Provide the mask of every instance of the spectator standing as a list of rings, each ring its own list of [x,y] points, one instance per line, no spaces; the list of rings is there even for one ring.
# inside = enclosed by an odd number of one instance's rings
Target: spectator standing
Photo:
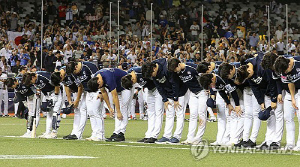
[[[198,32],[200,29],[200,28],[196,21],[193,21],[193,23],[190,27],[190,29],[192,37],[192,41],[198,41]]]

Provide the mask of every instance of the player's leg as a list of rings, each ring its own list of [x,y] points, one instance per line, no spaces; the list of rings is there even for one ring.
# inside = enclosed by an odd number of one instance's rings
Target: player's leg
[[[155,96],[152,91],[147,92],[149,93],[147,101],[148,101],[148,110],[147,108],[148,116],[148,129],[146,133],[145,134],[145,139],[144,137],[141,141],[140,139],[139,142],[144,142],[150,138],[155,126]]]
[[[81,99],[79,103],[78,107],[80,114],[80,119],[78,127],[78,131],[76,135],[79,138],[77,139],[82,139],[82,135],[86,125],[87,119],[87,113],[86,96],[86,92],[83,92],[81,96]]]
[[[155,91],[148,90],[148,92],[152,92],[153,95],[155,100],[155,106],[154,110],[155,114],[154,119],[154,127],[152,131],[151,136],[146,142],[148,143],[152,143],[156,142],[161,130],[163,121],[164,108],[164,104],[162,100],[162,96],[159,93],[157,89],[153,90]],[[149,93],[148,97],[150,95]]]
[[[101,103],[102,105],[102,102],[98,98],[99,92],[87,92],[86,95],[86,100],[87,112],[90,117],[91,126],[92,130],[92,134],[91,137],[86,139],[86,140],[95,141],[99,141],[104,140],[104,120],[102,116],[102,112],[99,110],[102,109]]]
[[[198,113],[199,121],[198,130],[195,137],[194,138],[193,143],[196,144],[202,141],[202,138],[204,134],[206,126],[207,120],[206,122],[207,116],[207,107],[206,102],[208,98],[208,94],[207,96],[206,91],[201,91],[199,95],[198,101]]]
[[[34,106],[33,95],[28,97],[27,96],[27,100],[23,102],[26,103],[28,104],[26,104],[28,109],[27,124],[27,130],[25,134],[20,137],[29,138],[31,138],[31,134],[33,127],[34,115],[35,115],[34,111],[35,113]]]
[[[219,145],[223,142],[222,141],[226,128],[226,120],[227,122],[225,111],[225,103],[221,96],[220,96],[218,92],[216,95],[216,105],[218,110],[217,115],[218,123],[217,121],[218,127],[217,135],[216,137],[216,141],[211,144],[213,145]],[[200,107],[202,107],[201,105]]]
[[[189,105],[190,118],[189,119],[189,125],[187,139],[182,143],[185,144],[190,144],[194,141],[195,133],[197,128],[198,110],[198,100],[200,93],[197,95],[191,92],[190,94]]]
[[[170,99],[168,98],[169,103],[168,108],[166,112],[166,116],[164,132],[163,137],[156,142],[159,143],[164,143],[170,141],[171,137],[172,137],[172,133],[174,125],[174,120],[175,114],[174,103],[173,99]]]
[[[296,145],[297,146],[293,149],[296,151],[300,151],[300,133],[299,133],[298,132],[298,139]],[[296,101],[297,104],[296,104],[299,109],[300,103],[300,96],[299,98],[300,94],[299,92],[295,95]],[[300,112],[298,108],[297,113],[298,122],[300,122]],[[299,123],[299,127],[300,127],[300,124]],[[299,131],[300,132],[300,128],[299,129]]]
[[[63,100],[62,99],[62,94],[60,90],[58,96],[57,94],[57,99],[55,99],[55,95],[56,96],[54,92],[50,95],[53,102],[53,106],[52,111],[53,109],[53,113],[52,118],[53,116],[52,125],[52,134],[51,132],[52,138],[57,138],[57,132],[60,125],[61,118],[60,113],[62,105]]]
[[[131,100],[130,98],[130,107],[129,105],[130,112],[128,116],[128,118],[132,119],[131,118],[131,116],[133,120],[136,120],[136,115],[135,111],[136,107],[136,101],[137,99],[136,98],[132,98]]]
[[[139,108],[140,119],[144,119],[145,114],[144,109],[144,103],[143,94],[143,90],[140,90],[138,94],[138,98]]]
[[[291,95],[286,90],[284,98],[284,106],[283,104],[284,110],[284,118],[286,126],[286,148],[289,149],[293,149],[295,145],[295,124],[294,120],[295,114],[295,110],[292,105],[291,99]]]
[[[123,117],[123,119],[121,120],[118,119],[116,115],[115,118],[115,120],[116,124],[114,133],[118,135],[117,136],[114,141],[125,141],[125,136],[126,129],[128,122],[128,115],[130,107],[130,99],[132,99],[133,94],[133,90],[126,90],[126,89],[122,91],[120,97],[119,95],[120,107],[121,113]]]
[[[0,116],[4,116],[4,113],[2,111],[2,102],[4,99],[4,90],[0,88]]]
[[[237,117],[237,124],[236,131],[235,135],[234,135],[232,140],[234,141],[232,142],[237,144],[233,145],[239,147],[244,143],[242,139],[241,141],[243,135],[244,125],[244,116],[245,114],[244,101],[241,97],[240,100],[241,112],[242,112],[240,116]]]
[[[283,115],[284,117],[283,104],[278,102],[277,103],[277,107],[274,111],[275,117],[275,131],[273,136],[273,140],[271,146],[271,147],[275,148],[274,147],[280,146],[280,144],[282,139],[284,127],[284,120]]]
[[[256,100],[256,99],[252,97],[254,96],[252,91],[250,87],[246,87],[243,91],[243,98],[245,102],[244,105],[245,110],[244,119],[244,124],[243,137],[243,141],[242,145],[245,146],[252,145],[250,146],[254,147],[253,141],[250,140],[250,136],[251,128],[253,124],[253,113],[254,107],[253,105]]]
[[[256,140],[260,129],[261,124],[261,120],[258,118],[258,114],[261,110],[261,106],[258,104],[257,100],[254,95],[252,95],[252,99],[253,113],[253,123],[252,132],[250,138],[250,139],[254,144],[252,145],[256,144]]]
[[[6,89],[4,89],[3,92],[4,93],[3,98],[4,106],[4,110],[3,114],[8,117],[9,116],[8,113],[8,90]]]
[[[171,138],[170,142],[173,143],[179,143],[180,139],[181,139],[182,133],[184,127],[184,123],[186,107],[187,103],[186,100],[189,99],[190,91],[187,91],[185,95],[178,98],[179,105],[182,106],[177,109],[175,109],[176,115],[176,128],[174,132],[173,138]]]

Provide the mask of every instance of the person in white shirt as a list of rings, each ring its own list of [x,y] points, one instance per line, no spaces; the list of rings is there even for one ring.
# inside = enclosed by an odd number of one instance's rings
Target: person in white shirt
[[[288,45],[287,43],[286,47],[288,50],[288,54],[290,54],[292,50],[296,50],[296,46],[292,43],[292,39],[289,39],[288,41]]]
[[[278,56],[279,55],[283,55],[284,53],[284,41],[283,43],[282,39],[280,39],[279,42],[276,43],[276,48]]]
[[[162,49],[165,54],[167,54],[167,51],[171,51],[171,47],[172,45],[168,43],[168,40],[165,40],[165,42],[162,46]]]
[[[2,106],[2,100],[4,103],[4,111],[3,113],[1,107],[0,110],[0,116],[8,117],[9,116],[8,113],[8,91],[5,85],[4,86],[4,82],[7,78],[7,74],[3,73],[2,72],[2,68],[0,68],[0,106]]]
[[[283,35],[284,33],[280,24],[278,27],[278,30],[276,30],[275,34],[276,36],[277,41],[278,40],[283,39]]]
[[[198,39],[198,31],[200,30],[199,25],[198,26],[196,21],[194,21],[192,25],[190,27],[192,37],[192,41],[197,41]]]
[[[64,53],[64,63],[68,63],[69,61],[69,57],[70,59],[73,55],[73,48],[70,44],[66,44],[68,45],[63,49]]]
[[[132,64],[134,64],[136,61],[137,57],[132,50],[129,55],[128,54],[127,59],[130,59]]]

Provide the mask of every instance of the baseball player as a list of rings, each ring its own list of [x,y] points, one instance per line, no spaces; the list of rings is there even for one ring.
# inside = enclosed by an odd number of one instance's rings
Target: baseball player
[[[23,84],[22,83],[22,77],[17,77],[15,78],[8,78],[5,83],[7,87],[15,90],[15,95],[16,99],[19,103],[21,102],[25,104],[26,107],[27,105],[28,110],[27,125],[27,131],[24,135],[20,136],[26,138],[30,138],[32,137],[31,133],[33,128],[33,122],[35,114],[34,101],[34,88],[32,87],[28,87]],[[38,126],[39,122],[39,115],[36,115],[36,127]]]
[[[81,96],[81,100],[85,102],[87,113],[90,117],[91,126],[92,130],[92,134],[91,137],[90,137],[85,140],[92,141],[101,141],[105,140],[104,133],[104,120],[102,116],[102,104],[98,96],[99,92],[94,92],[87,86],[88,81],[92,78],[92,75],[96,73],[98,70],[97,66],[92,63],[88,62],[72,62],[74,61],[70,62],[66,65],[66,71],[67,75],[72,75],[75,77],[75,81],[74,81],[78,88],[78,92],[80,92],[82,88],[83,90],[83,95]],[[83,113],[81,114],[80,121],[81,131],[83,131],[85,122],[86,122],[87,116],[84,112],[86,112],[82,109]],[[80,100],[76,98],[75,103],[76,101]],[[80,132],[81,134],[82,136],[82,132]],[[80,97],[79,94],[78,97]],[[80,137],[79,134],[78,137]],[[84,107],[84,102],[83,105]]]
[[[62,99],[61,94],[60,86],[53,86],[50,79],[51,73],[42,71],[39,71],[35,73],[26,73],[23,77],[22,84],[26,85],[27,86],[34,85],[36,89],[36,93],[39,97],[40,96],[40,92],[42,92],[44,96],[42,100],[42,107],[49,111],[47,113],[46,126],[46,130],[44,134],[38,137],[41,138],[57,138],[57,131],[59,126],[60,118],[60,112]],[[35,107],[39,108],[39,104],[34,102],[34,107]],[[43,104],[45,104],[44,108]]]
[[[63,139],[70,140],[75,140],[80,139],[82,138],[82,134],[84,130],[86,124],[87,116],[87,112],[86,108],[85,101],[80,99],[85,99],[85,94],[83,94],[83,85],[77,86],[75,82],[75,78],[73,74],[67,75],[66,72],[66,67],[64,66],[57,72],[52,73],[51,77],[51,81],[55,86],[59,86],[61,82],[62,82],[65,88],[67,98],[70,106],[73,104],[74,110],[74,117],[73,128],[72,133],[68,135],[63,137]]]
[[[267,69],[265,71],[261,66],[261,61],[264,54],[260,52],[256,57],[246,60],[247,65],[242,65],[244,66],[239,67],[237,74],[236,81],[238,83],[243,83],[248,82],[251,88],[256,100],[260,106],[254,110],[249,111],[252,113],[248,113],[249,110],[245,110],[245,121],[244,126],[246,126],[247,130],[244,127],[244,132],[247,131],[246,135],[247,135],[250,130],[248,125],[251,125],[251,119],[254,117],[255,124],[254,124],[251,137],[243,146],[246,147],[256,147],[256,140],[261,122],[258,117],[258,112],[265,109],[267,107],[271,106],[272,110],[270,118],[267,121],[267,130],[264,142],[260,145],[260,149],[265,149],[278,147],[277,143],[273,142],[274,136],[276,129],[276,122],[274,112],[281,112],[279,107],[277,109],[277,96],[276,83],[274,79],[273,81],[272,75],[272,71]],[[244,97],[244,101],[248,101],[248,98]],[[242,139],[245,141],[245,138],[248,138],[246,136]]]
[[[289,120],[293,119],[295,110],[297,110],[298,118],[298,122],[300,119],[298,107],[300,103],[299,102],[299,93],[295,93],[299,90],[300,86],[300,73],[299,75],[300,62],[298,61],[294,58],[285,58],[281,56],[276,59],[274,66],[274,69],[276,73],[281,75],[281,79],[284,84],[282,85],[288,84],[288,90],[290,91],[286,91],[285,99],[290,99],[293,108],[285,105],[291,104],[285,101],[287,100],[284,101],[284,114]],[[298,139],[296,146],[293,150],[298,151],[300,150],[300,136],[299,134]],[[295,130],[293,122],[291,122],[289,130],[293,131]],[[291,148],[293,144],[293,139],[288,140],[288,137],[287,139],[287,144],[290,144]],[[290,138],[294,136],[294,132],[288,132],[286,132],[290,134]],[[287,131],[288,131],[288,127],[287,126]]]
[[[188,64],[181,63],[179,59],[175,58],[172,58],[168,63],[168,69],[169,71],[177,73],[182,81],[188,88],[190,92],[189,103],[190,112],[189,127],[187,138],[184,142],[181,143],[186,144],[188,144],[199,143],[202,139],[205,130],[206,124],[206,120],[207,116],[206,115],[207,107],[206,102],[208,98],[208,94],[207,93],[199,84],[198,79],[197,81],[198,74],[196,70],[197,65],[192,63],[186,63]],[[195,134],[197,127],[197,120],[198,116],[202,123],[199,127],[198,131],[195,137]]]
[[[164,108],[166,112],[166,123],[163,137],[155,143],[164,143],[168,142],[173,143],[179,143],[180,141],[184,124],[185,109],[188,99],[187,87],[186,87],[175,73],[167,71],[167,59],[158,59],[150,63],[144,64],[142,67],[142,73],[144,78],[152,78],[154,83],[160,94],[164,103]],[[177,121],[175,133],[172,138],[172,133],[174,122],[175,113],[176,112]]]
[[[216,102],[217,106],[219,110],[218,114],[220,114],[220,119],[221,123],[219,124],[218,125],[218,131],[217,138],[217,142],[216,142],[212,144],[219,145],[223,144],[227,145],[231,145],[233,141],[228,141],[230,140],[228,137],[230,130],[231,130],[228,121],[226,125],[226,115],[224,103],[224,101],[228,109],[228,113],[229,115],[234,114],[236,114],[236,116],[240,116],[241,114],[241,110],[240,101],[236,88],[233,83],[228,81],[228,83],[225,82],[221,77],[216,74],[202,74],[199,79],[200,84],[204,89],[208,90],[212,88],[215,91],[217,91]],[[229,93],[232,98],[232,100],[229,99],[225,91]],[[236,132],[232,132],[232,136],[235,136]],[[232,102],[234,104],[235,108],[232,107],[234,106],[230,103]],[[226,130],[227,132],[228,135],[226,135]],[[233,110],[235,113],[232,112]]]
[[[232,91],[235,90],[237,91],[239,99],[240,106],[239,110],[242,112],[238,113],[234,112],[227,116],[227,118],[222,118],[224,119],[230,119],[229,125],[230,129],[230,140],[228,144],[230,145],[234,144],[234,146],[240,147],[242,143],[243,142],[239,142],[243,132],[244,118],[244,103],[242,95],[243,88],[241,85],[239,86],[234,83],[236,76],[237,67],[239,67],[240,63],[236,62],[231,64],[227,63],[222,63],[219,67],[219,73],[221,78],[225,81],[227,85],[225,86],[230,86],[232,89]],[[232,106],[235,106],[234,99],[231,97],[230,99]]]
[[[0,111],[0,116],[7,117],[9,117],[8,112],[8,91],[4,83],[7,78],[7,74],[2,72],[2,68],[0,68],[0,106],[2,106],[2,100],[4,103],[4,112]]]
[[[142,75],[141,71],[141,67],[134,67],[128,70],[128,75],[124,76],[122,79],[122,86],[126,89],[130,90],[136,83],[144,89],[148,89],[147,96],[147,102],[148,110],[147,108],[148,118],[148,129],[146,133],[145,132],[145,137],[137,142],[154,143],[156,142],[162,126],[163,116],[163,105],[162,98],[155,86],[155,85],[152,80],[143,78]]]
[[[108,94],[105,88],[107,88],[111,93],[113,98],[113,102],[115,105],[116,114],[115,119],[115,129],[113,133],[110,138],[106,138],[108,142],[115,141],[125,141],[125,134],[126,128],[128,121],[128,117],[130,106],[129,108],[130,102],[131,97],[132,99],[132,91],[134,90],[128,90],[124,89],[121,85],[121,78],[126,75],[127,75],[127,72],[117,68],[105,68],[107,69],[102,69],[95,73],[93,78],[88,82],[88,87],[94,92],[99,90],[99,88],[100,88],[103,98],[109,108],[109,109],[111,116],[115,113],[114,112],[113,108],[111,108],[110,100],[109,99]]]

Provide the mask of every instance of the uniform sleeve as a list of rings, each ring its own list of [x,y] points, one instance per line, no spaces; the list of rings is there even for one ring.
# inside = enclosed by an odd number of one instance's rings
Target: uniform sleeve
[[[240,105],[239,102],[239,98],[236,90],[235,89],[232,93],[231,91],[231,95],[235,103],[235,106],[239,106]]]
[[[263,103],[264,103],[264,95],[263,94],[260,90],[258,85],[254,83],[253,83],[250,81],[249,83],[255,97],[260,105]]]
[[[167,72],[170,74],[168,74],[169,76],[169,80],[172,85],[173,96],[173,100],[176,101],[178,101],[179,93],[179,88],[180,90],[179,84],[180,80],[178,75],[175,73]]]
[[[276,82],[277,92],[278,94],[282,94],[283,87],[282,83],[283,84],[280,79],[277,79]]]
[[[277,91],[276,80],[275,81],[272,77],[272,73],[269,71],[267,71],[266,74],[267,80],[268,78],[268,88],[270,92],[271,100],[272,102],[276,103],[277,101],[277,95],[278,95]]]
[[[230,104],[230,101],[227,95],[224,90],[220,90],[219,93],[220,95],[224,100],[227,105]]]
[[[211,95],[215,95],[215,90],[214,92],[212,88],[210,88],[210,93]]]

